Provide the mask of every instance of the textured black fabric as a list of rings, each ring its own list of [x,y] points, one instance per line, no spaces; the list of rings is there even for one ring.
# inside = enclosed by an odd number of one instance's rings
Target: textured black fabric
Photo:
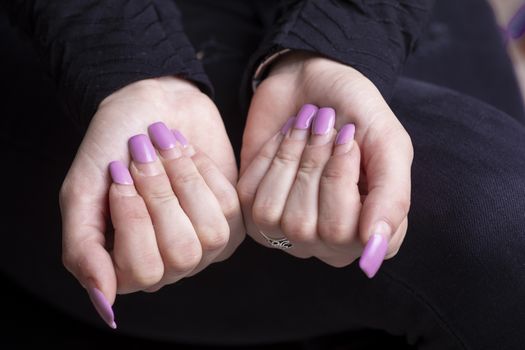
[[[212,88],[182,29],[179,12],[173,0],[117,0],[109,2],[92,0],[64,1],[30,0],[6,0],[7,7],[13,21],[29,34],[54,78],[64,99],[68,112],[82,128],[86,128],[99,103],[112,92],[132,82],[148,78],[169,75],[177,75],[193,81],[206,93],[211,94]],[[387,97],[406,58],[414,47],[420,31],[430,12],[432,0],[384,0],[378,1],[305,0],[301,1],[283,1],[275,19],[270,22],[271,29],[247,69],[247,81],[251,76],[255,66],[269,53],[283,48],[298,49],[316,52],[353,66],[372,80],[383,94]],[[271,2],[269,8],[277,2]]]
[[[411,137],[416,152],[412,171],[413,195],[407,237],[397,257],[385,262],[377,277],[369,281],[355,264],[338,270],[312,259],[297,259],[246,240],[232,258],[156,293],[137,293],[118,297],[115,308],[120,333],[170,341],[200,344],[253,344],[298,339],[341,331],[354,332],[364,329],[399,335],[422,350],[463,349],[522,349],[525,301],[525,238],[525,116],[510,62],[504,53],[490,9],[485,2],[469,0],[438,3],[428,30],[404,68],[405,75],[397,80],[390,104]],[[83,290],[60,264],[60,219],[56,196],[81,137],[58,108],[52,84],[31,49],[3,23],[0,38],[0,73],[4,101],[0,106],[0,144],[6,171],[1,172],[2,193],[6,207],[2,213],[3,231],[0,259],[0,269],[23,286],[74,317],[104,328]],[[240,77],[254,48],[251,41],[259,42],[275,13],[261,1],[230,0],[218,1],[189,0],[179,2],[189,37],[198,52],[204,52],[203,64],[217,91],[217,104],[232,136],[240,138],[244,116],[239,113],[237,92],[240,87]],[[464,18],[471,18],[468,29],[464,25]],[[19,322],[9,325],[20,330]]]
[[[389,98],[392,87],[407,57],[413,50],[430,14],[433,0],[324,0],[305,0],[303,1],[285,1],[276,15],[275,25],[263,41],[259,50],[255,53],[246,77],[248,80],[253,73],[253,68],[269,54],[284,49],[303,50],[320,54],[354,67],[370,79],[378,88],[385,98]]]
[[[69,113],[81,128],[85,129],[99,104],[104,98],[121,87],[143,79],[171,75],[175,75],[194,81],[205,93],[212,94],[211,85],[182,28],[180,14],[174,2],[163,0],[118,0],[106,1],[86,0],[64,1],[34,0],[6,0],[7,8],[13,22],[26,32],[32,39],[45,65],[50,71],[59,89]]]

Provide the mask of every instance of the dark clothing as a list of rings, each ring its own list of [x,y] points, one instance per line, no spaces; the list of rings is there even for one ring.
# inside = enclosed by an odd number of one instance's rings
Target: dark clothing
[[[13,23],[22,28],[32,39],[45,64],[50,70],[71,115],[85,128],[100,102],[112,92],[132,82],[148,78],[169,75],[177,75],[196,82],[204,92],[211,94],[213,89],[183,29],[180,12],[173,0],[115,0],[109,1],[77,0],[70,2],[42,0],[5,0]],[[371,1],[312,0],[286,1],[256,1],[248,7],[237,2],[231,10],[233,15],[243,13],[243,8],[257,10],[252,18],[267,34],[246,70],[249,77],[256,64],[270,52],[284,48],[308,50],[319,53],[353,66],[367,76],[385,93],[389,92],[406,57],[413,48],[430,11],[432,0],[393,0]],[[231,2],[212,1],[198,1],[203,12],[231,8]],[[182,7],[186,1],[180,1]]]
[[[423,349],[520,349],[525,340],[525,278],[525,115],[516,82],[487,3],[471,0],[452,2],[438,2],[431,21],[399,78],[395,80],[390,105],[412,138],[415,154],[412,175],[412,202],[406,239],[397,256],[385,262],[375,278],[368,280],[355,264],[338,270],[314,259],[303,260],[258,245],[248,237],[232,258],[153,294],[137,293],[116,298],[115,311],[120,331],[148,337],[199,344],[251,344],[294,340],[341,331],[380,330],[405,337],[407,342]],[[15,164],[12,171],[1,172],[6,202],[14,204],[4,213],[5,234],[0,267],[28,289],[76,317],[102,326],[85,293],[60,265],[60,219],[55,197],[82,135],[67,132],[73,127],[60,111],[50,81],[44,77],[31,52],[4,23],[2,41],[5,63],[0,64],[3,85],[9,87],[5,101],[0,107],[3,117],[0,138],[6,164]],[[203,52],[202,64],[216,91],[215,98],[238,153],[244,120],[237,96],[245,70],[256,46],[267,30],[265,1],[194,1],[178,1],[188,37],[198,52]]]

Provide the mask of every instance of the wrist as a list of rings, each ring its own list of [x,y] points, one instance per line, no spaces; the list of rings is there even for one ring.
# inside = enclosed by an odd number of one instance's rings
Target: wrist
[[[161,77],[141,80],[127,85],[114,92],[100,102],[99,109],[115,101],[122,100],[143,100],[153,104],[161,99],[164,100],[170,96],[184,94],[202,94],[198,87],[193,83],[187,80],[174,76],[165,76]]]
[[[351,79],[368,80],[367,78],[358,71],[352,67],[326,57],[319,54],[306,51],[290,51],[278,57],[268,69],[268,78],[274,76],[283,74],[290,75],[294,75],[298,77],[305,76],[315,76],[318,74],[329,72],[339,72],[346,75]]]

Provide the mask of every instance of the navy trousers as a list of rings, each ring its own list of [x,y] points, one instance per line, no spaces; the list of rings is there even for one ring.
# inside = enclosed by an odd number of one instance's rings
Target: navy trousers
[[[468,0],[458,2],[438,2],[430,24],[398,80],[390,105],[412,138],[415,154],[412,172],[412,200],[407,237],[396,258],[386,261],[377,276],[369,281],[355,264],[338,270],[313,259],[303,260],[260,246],[248,238],[230,260],[212,266],[201,273],[152,294],[140,293],[118,297],[114,308],[121,333],[179,343],[227,345],[288,342],[340,332],[386,334],[420,349],[520,349],[525,340],[525,115],[520,94],[489,6],[482,1]],[[85,293],[60,264],[60,220],[57,193],[82,137],[61,110],[52,84],[25,38],[14,31],[3,17],[0,23],[0,66],[3,101],[0,105],[0,144],[3,151],[2,181],[4,201],[0,269],[13,296],[24,293],[61,310],[67,317],[84,321],[87,327],[101,324]],[[216,101],[238,155],[245,116],[238,93],[244,68],[271,18],[273,9],[266,1],[179,1],[187,30],[216,89]]]

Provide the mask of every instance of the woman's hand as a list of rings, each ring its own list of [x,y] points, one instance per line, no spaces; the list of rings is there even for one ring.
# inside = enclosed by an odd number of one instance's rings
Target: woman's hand
[[[237,170],[232,148],[217,110],[212,101],[189,82],[173,77],[167,77],[134,83],[112,94],[102,102],[92,121],[62,186],[60,200],[63,223],[63,260],[66,267],[88,291],[96,307],[107,322],[114,325],[110,306],[114,301],[116,293],[127,293],[140,290],[154,291],[164,285],[198,272],[211,263],[228,258],[244,238],[244,227],[240,207],[234,185],[237,179]],[[160,121],[148,130],[159,151],[159,159],[146,135],[135,136],[128,141],[133,160],[130,166],[132,179],[127,171],[127,165],[131,163],[127,140],[134,135],[145,133],[149,125]],[[174,136],[166,126],[182,131],[194,147],[173,142]],[[111,219],[114,227],[114,235],[108,235],[108,224]],[[115,184],[112,183],[108,169],[109,163]]]
[[[268,77],[259,85],[253,97],[244,134],[241,156],[241,177],[237,187],[248,231],[255,240],[267,245],[259,232],[271,233],[273,238],[286,235],[299,251],[296,255],[302,257],[315,256],[334,266],[344,266],[359,256],[359,251],[348,250],[354,238],[358,237],[361,244],[367,244],[360,261],[360,266],[370,278],[375,275],[385,257],[390,258],[396,254],[402,242],[407,229],[407,216],[410,204],[410,171],[413,155],[413,149],[408,135],[373,84],[355,69],[328,59],[301,53],[290,53],[273,66]],[[289,117],[294,115],[301,106],[308,103],[333,107],[337,113],[335,129],[349,123],[354,123],[356,144],[349,153],[354,160],[358,159],[357,150],[361,151],[361,163],[358,186],[362,203],[358,220],[354,222],[355,211],[359,204],[355,202],[354,185],[356,164],[350,165],[343,171],[334,171],[326,177],[326,172],[333,162],[329,156],[328,146],[319,146],[319,155],[312,158],[309,145],[301,153],[300,146],[292,151],[276,151],[273,156],[265,144],[286,121]],[[287,177],[289,182],[273,197],[259,200],[259,190],[267,191],[266,175],[253,176],[252,163],[262,158],[268,158],[268,170],[280,166],[295,175]],[[327,197],[320,192],[316,203],[313,189],[322,189],[321,183],[340,182]],[[309,113],[304,107],[297,118],[304,118]],[[345,211],[337,210],[345,199],[352,204],[344,204]],[[339,213],[329,218],[330,224],[326,223],[326,213]],[[296,209],[289,214],[287,210],[293,201]],[[339,247],[336,252],[329,253],[328,247]],[[300,195],[292,196],[294,186]],[[286,250],[293,254],[293,248]]]
[[[291,118],[276,135],[264,145],[243,174],[238,184],[246,219],[256,241],[265,244],[269,243],[265,237],[276,239],[286,236],[293,245],[285,250],[295,256],[303,258],[314,256],[334,266],[347,266],[360,254],[362,247],[355,239],[361,206],[361,200],[358,188],[360,157],[358,145],[354,141],[355,125],[346,124],[337,135],[333,127],[336,119],[335,111],[331,108],[318,108],[308,104],[301,109],[295,118]]]

